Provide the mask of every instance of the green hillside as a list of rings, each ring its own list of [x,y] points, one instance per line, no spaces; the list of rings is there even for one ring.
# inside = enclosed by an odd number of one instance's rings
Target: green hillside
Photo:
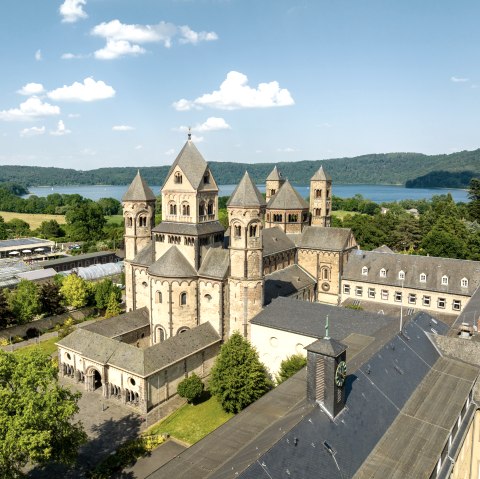
[[[444,155],[426,155],[415,153],[396,153],[363,155],[358,157],[311,161],[279,162],[277,166],[290,181],[297,184],[307,184],[310,178],[322,163],[334,182],[344,184],[402,184],[433,172],[472,172],[475,176],[480,176],[480,149],[473,151],[465,151]],[[138,167],[105,168],[83,171],[68,169],[5,165],[0,167],[0,182],[14,182],[29,186],[98,184],[121,185],[129,184],[135,175]],[[211,162],[210,166],[214,175],[221,184],[237,184],[246,169],[257,183],[263,183],[273,167],[273,163],[259,163],[255,164],[222,162]],[[140,168],[142,174],[150,185],[161,185],[168,171],[168,166]],[[455,183],[458,187],[458,174]],[[435,186],[450,186],[444,184]]]

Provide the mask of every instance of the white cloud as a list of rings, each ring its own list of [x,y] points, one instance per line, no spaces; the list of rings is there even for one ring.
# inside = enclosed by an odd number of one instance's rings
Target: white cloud
[[[113,132],[114,131],[130,131],[135,129],[134,127],[126,125],[116,125],[112,127]]]
[[[135,150],[139,150],[143,149],[143,145],[139,144],[140,145],[135,146]]]
[[[28,83],[25,85],[19,90],[16,92],[22,95],[28,96],[41,94],[45,91],[43,85],[39,83]]]
[[[41,61],[42,59],[42,54],[40,49],[38,49],[35,53],[35,60],[37,61]]]
[[[54,136],[62,136],[71,133],[71,130],[67,129],[65,126],[64,122],[61,120],[60,120],[57,125],[57,129],[53,131],[50,131],[50,134]]]
[[[67,23],[74,23],[81,19],[86,19],[88,16],[82,7],[86,5],[86,0],[65,0],[59,9],[60,14],[63,18],[62,17],[62,22]]]
[[[68,118],[79,118],[80,116],[80,114],[70,113],[69,115],[68,113]]]
[[[204,141],[204,137],[203,136],[199,136],[192,134],[191,136],[191,140],[197,143],[203,142]]]
[[[90,77],[84,79],[83,83],[75,82],[69,86],[64,85],[64,86],[51,91],[47,93],[49,98],[56,101],[75,101],[88,102],[106,99],[114,97],[116,92],[115,92],[114,88],[101,81],[96,81]]]
[[[175,152],[176,151],[172,148],[170,149],[164,152],[166,153],[163,153],[167,156],[170,156],[174,154]]]
[[[20,136],[25,137],[35,136],[42,135],[45,133],[45,126],[39,127],[35,127],[35,126],[31,128],[26,128],[20,131]]]
[[[147,51],[139,45],[149,43],[162,43],[166,48],[170,48],[175,37],[180,36],[179,43],[184,43],[196,44],[203,41],[210,41],[218,39],[216,32],[196,32],[187,26],[178,27],[174,24],[162,21],[154,25],[128,24],[123,24],[117,19],[108,22],[104,22],[94,27],[91,31],[92,35],[105,38],[107,45],[103,48],[94,52],[95,59],[109,60],[121,57],[127,55],[138,55],[143,54]]]
[[[277,152],[282,153],[292,153],[296,151],[295,149],[288,147],[284,148],[279,148],[278,147]]]
[[[32,120],[37,118],[58,115],[60,114],[60,107],[44,102],[37,97],[30,97],[17,108],[0,111],[0,120],[9,121],[19,121]]]
[[[194,45],[202,41],[213,41],[218,39],[218,35],[214,32],[204,32],[206,31],[197,32],[193,31],[189,26],[186,25],[179,27],[181,37],[179,41],[181,44],[185,44],[189,43]]]
[[[452,76],[450,79],[453,82],[458,83],[462,83],[470,81],[468,80],[470,79],[466,78]]]
[[[210,117],[203,123],[190,128],[186,126],[181,126],[178,131],[188,132],[189,130],[199,132],[204,132],[231,129],[231,127],[226,122],[223,118],[215,117]]]
[[[207,106],[213,108],[229,110],[251,108],[263,108],[294,105],[294,101],[290,93],[287,89],[281,89],[278,82],[274,81],[267,83],[260,83],[257,88],[253,88],[248,85],[248,77],[240,72],[230,71],[218,90],[211,93],[206,93],[192,101],[181,99],[173,104],[175,109],[181,111],[189,110],[193,108]]]
[[[87,58],[91,55],[77,54],[69,53],[65,53],[61,55],[61,59],[64,60],[66,60],[79,59]]]

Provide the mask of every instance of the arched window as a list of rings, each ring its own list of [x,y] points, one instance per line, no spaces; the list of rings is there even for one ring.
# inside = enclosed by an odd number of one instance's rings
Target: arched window
[[[142,227],[146,227],[147,225],[147,218],[144,216],[140,216],[139,219],[139,226]]]
[[[190,329],[187,327],[182,327],[178,329],[177,334],[181,334],[184,333]]]
[[[249,236],[252,237],[257,237],[257,235],[258,229],[256,224],[251,224],[249,228]]]
[[[368,275],[368,268],[369,267],[366,266],[362,267],[362,275]]]
[[[271,189],[270,192],[270,196],[274,196],[276,192],[276,190],[275,189]]]
[[[180,295],[180,305],[184,306],[185,305],[187,304],[187,294],[186,292],[182,292]]]
[[[190,216],[190,205],[188,203],[184,203],[183,205],[182,203],[182,215],[185,216]]]
[[[469,283],[467,278],[462,278],[461,281],[461,287],[465,287],[464,288],[468,287],[468,285]]]
[[[322,191],[318,189],[316,189],[315,192],[315,198],[321,198],[322,196]]]
[[[387,274],[385,267],[384,269],[383,267],[380,271],[380,277],[386,278]]]
[[[314,215],[317,216],[321,216],[321,208],[316,208],[314,211]]]
[[[162,293],[159,291],[156,292],[156,298],[155,296],[156,303],[162,303]]]
[[[329,280],[329,269],[327,268],[323,268],[322,271],[322,279],[325,280]]]
[[[446,275],[442,276],[441,280],[441,284],[444,285],[448,285],[448,277],[449,276]]]
[[[156,340],[155,338],[156,343],[161,342],[163,342],[166,338],[166,336],[164,328],[161,326],[157,326],[156,329]]]
[[[234,225],[234,235],[236,238],[240,238],[241,236],[241,226],[239,225]]]
[[[208,203],[207,210],[207,214],[209,215],[213,215],[214,213],[214,206],[213,201],[209,201]]]
[[[296,214],[289,214],[288,217],[288,222],[292,223],[296,223],[298,220],[298,215]]]
[[[199,205],[199,216],[205,216],[206,214],[205,202],[203,200]]]
[[[174,183],[178,184],[182,184],[183,178],[182,179],[182,174],[180,172],[176,172],[174,176]]]
[[[132,217],[127,217],[127,225],[128,227],[132,227],[133,225],[133,221]]]
[[[172,215],[176,215],[177,213],[177,205],[173,203],[170,203],[169,208],[169,214]]]
[[[398,279],[403,280],[405,279],[405,273],[402,269],[398,274]]]
[[[205,172],[203,179],[204,184],[209,184],[210,182],[210,174],[207,170],[207,172]]]
[[[425,283],[427,278],[426,274],[425,273],[421,273],[420,276],[420,282]]]
[[[205,294],[205,296],[204,297],[207,302],[211,302],[212,298],[213,297],[209,294]]]

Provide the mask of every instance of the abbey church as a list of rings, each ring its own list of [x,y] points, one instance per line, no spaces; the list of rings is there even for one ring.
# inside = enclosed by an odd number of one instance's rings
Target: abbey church
[[[189,137],[172,165],[162,188],[162,221],[155,226],[156,197],[138,172],[124,196],[126,314],[96,322],[77,329],[57,343],[60,375],[84,384],[86,391],[99,390],[104,398],[115,400],[145,413],[175,396],[179,382],[194,372],[203,378],[207,377],[223,342],[236,330],[253,342],[270,373],[275,374],[281,361],[291,354],[306,354],[306,346],[325,336],[325,318],[331,316],[334,339],[344,341],[352,355],[367,347],[379,327],[387,325],[388,308],[398,308],[401,318],[421,311],[464,324],[472,331],[477,328],[477,312],[480,301],[480,267],[479,262],[398,254],[385,247],[366,252],[360,250],[350,229],[331,227],[332,179],[322,167],[311,177],[309,202],[305,200],[275,167],[267,178],[265,199],[246,172],[227,202],[228,230],[224,229],[218,218],[218,185],[206,161]],[[350,309],[338,308],[339,305],[351,305]]]

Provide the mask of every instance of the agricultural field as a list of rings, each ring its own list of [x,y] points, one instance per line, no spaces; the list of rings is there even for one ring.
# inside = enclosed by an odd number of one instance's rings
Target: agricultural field
[[[36,229],[40,226],[43,221],[47,221],[54,220],[61,224],[66,224],[65,215],[34,214],[8,212],[0,211],[0,216],[3,217],[4,221],[7,222],[13,219],[19,219],[27,222],[32,230]]]

